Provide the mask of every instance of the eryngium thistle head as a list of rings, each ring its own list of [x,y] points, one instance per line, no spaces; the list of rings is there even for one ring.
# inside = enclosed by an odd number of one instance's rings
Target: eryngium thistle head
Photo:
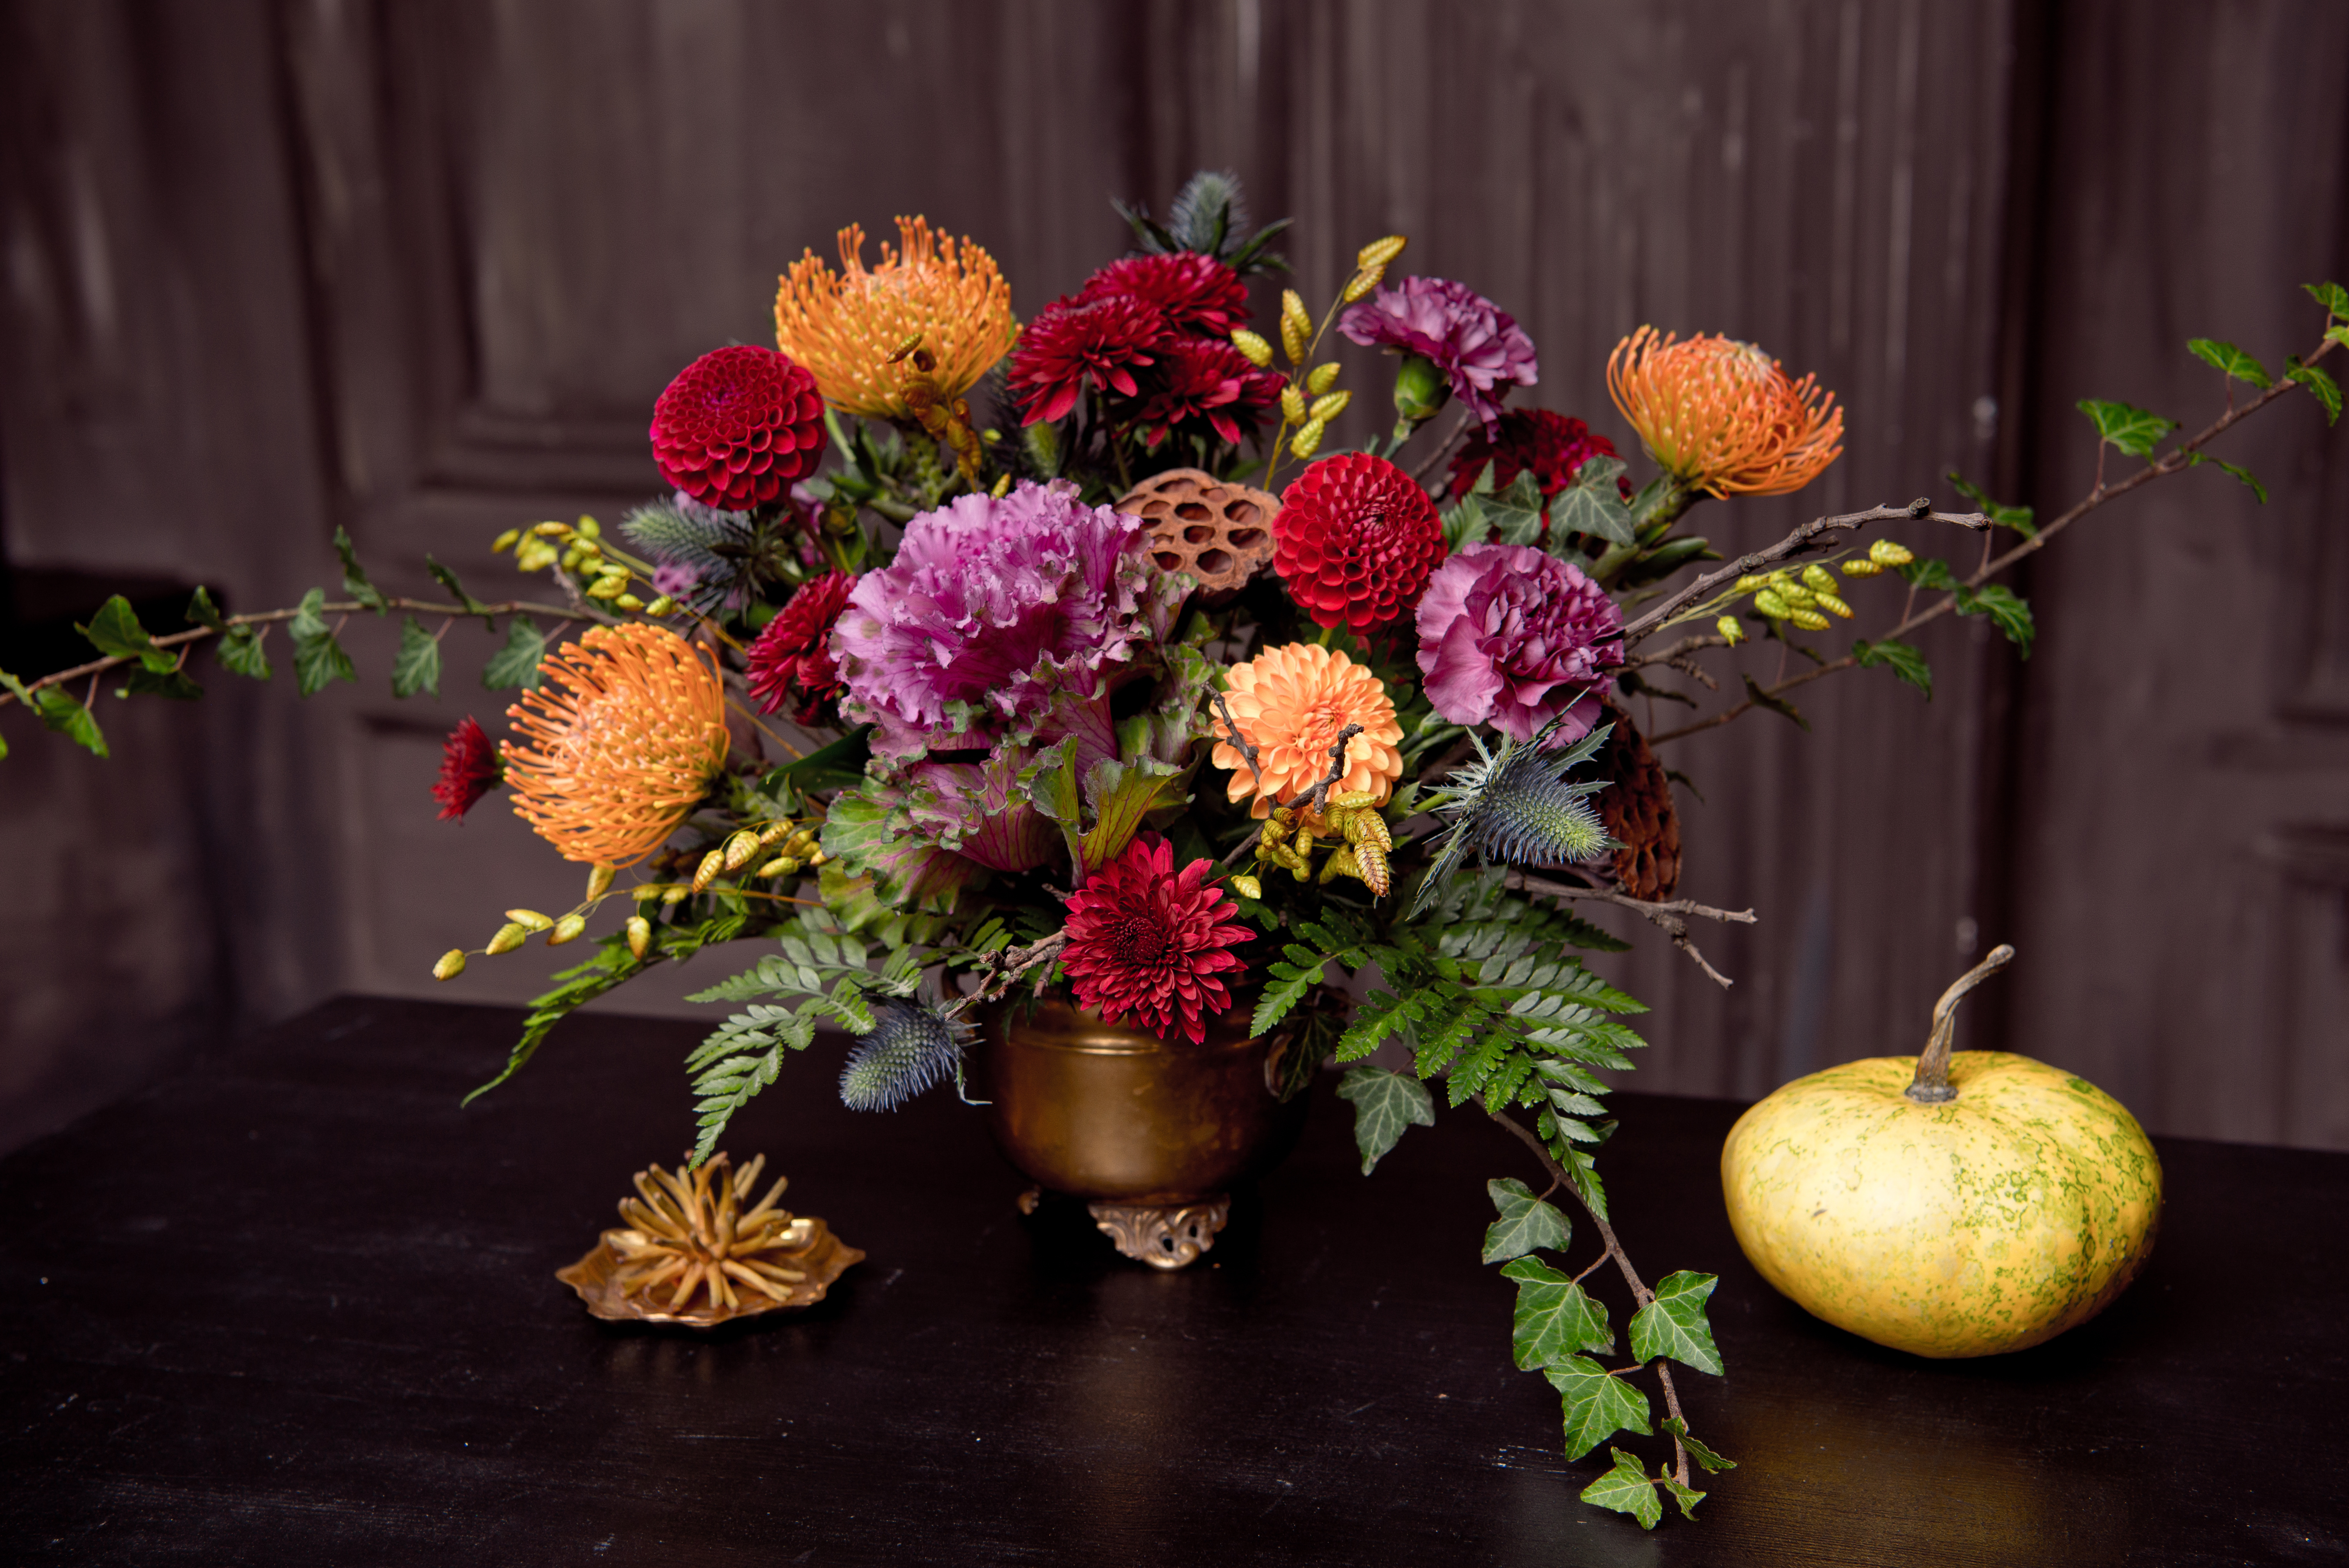
[[[1586,798],[1606,788],[1606,779],[1570,783],[1566,776],[1593,757],[1612,728],[1603,725],[1561,752],[1547,749],[1557,720],[1526,742],[1506,738],[1497,752],[1487,751],[1481,738],[1473,736],[1479,760],[1461,767],[1425,803],[1451,820],[1411,908],[1413,919],[1433,903],[1472,850],[1485,861],[1532,867],[1557,867],[1589,859],[1617,847]]]
[[[845,1061],[840,1082],[841,1099],[853,1110],[890,1110],[955,1072],[970,1035],[969,1026],[949,1018],[936,1006],[916,999],[887,999],[876,1006],[876,1026],[859,1040]]]

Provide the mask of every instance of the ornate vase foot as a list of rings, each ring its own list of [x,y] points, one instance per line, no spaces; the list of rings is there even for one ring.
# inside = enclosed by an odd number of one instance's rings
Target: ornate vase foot
[[[1189,1265],[1212,1247],[1216,1236],[1227,1223],[1229,1197],[1219,1195],[1192,1202],[1178,1204],[1123,1203],[1101,1200],[1087,1205],[1100,1230],[1111,1237],[1120,1253],[1159,1269],[1171,1271]]]

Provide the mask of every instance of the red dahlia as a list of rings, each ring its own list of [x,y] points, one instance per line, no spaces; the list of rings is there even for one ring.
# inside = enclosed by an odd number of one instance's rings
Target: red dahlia
[[[1157,366],[1142,383],[1142,396],[1133,416],[1151,444],[1155,447],[1170,431],[1182,435],[1204,435],[1209,428],[1225,443],[1237,444],[1243,438],[1243,425],[1252,430],[1278,399],[1286,378],[1277,373],[1259,370],[1229,343],[1216,338],[1187,338],[1175,341],[1162,351]]]
[[[721,348],[698,358],[674,379],[657,400],[650,434],[656,463],[666,481],[698,501],[720,510],[742,511],[774,500],[796,481],[813,472],[822,459],[825,438],[822,399],[812,377],[791,358],[762,346],[743,345]]]
[[[1505,490],[1522,471],[1532,470],[1545,501],[1568,487],[1583,464],[1592,457],[1619,457],[1609,438],[1590,432],[1583,420],[1543,409],[1506,411],[1501,415],[1495,438],[1477,432],[1450,461],[1452,493],[1467,494],[1488,462],[1494,464],[1493,489]],[[1618,484],[1627,501],[1632,493],[1627,480],[1619,476]]]
[[[1148,302],[1132,294],[1111,294],[1089,301],[1063,297],[1046,308],[1023,332],[1012,353],[1008,385],[1023,405],[1025,423],[1061,419],[1075,405],[1086,379],[1130,397],[1138,390],[1133,370],[1154,364],[1153,351],[1167,336],[1163,313]]]
[[[1081,304],[1121,294],[1140,298],[1159,310],[1171,331],[1221,338],[1247,320],[1247,287],[1236,271],[1209,256],[1190,251],[1124,258],[1105,265],[1092,275],[1077,297]]]
[[[1244,966],[1230,948],[1254,935],[1247,928],[1217,923],[1237,912],[1220,887],[1206,881],[1213,863],[1201,858],[1174,872],[1171,845],[1154,835],[1143,835],[1099,871],[1069,900],[1061,962],[1081,1006],[1095,1009],[1111,1024],[1132,1018],[1165,1040],[1178,1025],[1193,1044],[1204,1040],[1204,1016],[1226,1011],[1233,1001],[1220,975]]]
[[[1427,495],[1406,473],[1387,460],[1364,453],[1347,453],[1316,461],[1288,487],[1274,520],[1275,565],[1293,598],[1323,627],[1345,624],[1357,633],[1393,621],[1411,610],[1446,552],[1440,518]]]
[[[444,755],[438,780],[432,789],[433,797],[441,804],[439,820],[460,820],[487,792],[502,782],[502,765],[487,734],[470,715],[460,722],[444,740]]]
[[[802,698],[796,720],[802,724],[816,723],[825,705],[836,699],[844,690],[829,646],[831,632],[856,580],[848,573],[834,572],[804,583],[748,647],[746,655],[750,692],[764,713],[776,713],[794,688]]]

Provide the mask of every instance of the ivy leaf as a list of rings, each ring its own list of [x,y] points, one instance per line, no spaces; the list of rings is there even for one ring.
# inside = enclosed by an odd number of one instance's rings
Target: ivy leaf
[[[1356,1142],[1362,1158],[1362,1171],[1367,1176],[1411,1125],[1433,1126],[1434,1117],[1432,1098],[1424,1086],[1408,1074],[1360,1065],[1346,1072],[1337,1090],[1340,1097],[1354,1101],[1356,1108]]]
[[[1979,487],[1968,482],[1954,469],[1945,476],[1955,490],[1974,502],[1976,506],[1994,525],[2009,528],[2029,538],[2036,538],[2035,511],[2032,507],[2008,505],[1995,500]]]
[[[33,704],[47,728],[64,735],[102,758],[110,756],[104,737],[90,709],[57,686],[47,686],[33,694]]]
[[[1515,545],[1531,545],[1540,539],[1544,523],[1544,501],[1537,480],[1529,469],[1519,471],[1506,491],[1495,492],[1482,503],[1482,510],[1490,521],[1494,534],[1501,543]]]
[[[1854,652],[1860,667],[1885,667],[1893,671],[1899,678],[1920,689],[1930,702],[1932,693],[1932,676],[1929,664],[1918,649],[1899,640],[1888,638],[1875,644],[1862,638],[1854,641]]]
[[[1695,1517],[1695,1505],[1707,1495],[1704,1491],[1689,1487],[1676,1480],[1668,1473],[1661,1473],[1658,1479],[1658,1486],[1671,1494],[1684,1518],[1693,1521]]]
[[[192,596],[185,618],[191,624],[202,626],[224,635],[232,630],[206,587],[199,584]]]
[[[1563,1365],[1581,1352],[1612,1352],[1615,1338],[1604,1306],[1568,1276],[1537,1259],[1524,1256],[1506,1264],[1501,1273],[1519,1284],[1514,1313],[1512,1341],[1515,1362],[1522,1371]]]
[[[1811,727],[1796,707],[1788,701],[1766,692],[1749,675],[1742,677],[1749,698],[1757,706],[1777,713],[1789,719],[1806,731]]]
[[[440,696],[439,686],[441,664],[440,643],[413,615],[403,617],[400,643],[393,663],[392,687],[395,697],[405,698],[427,690],[436,698]]]
[[[121,594],[110,595],[87,626],[77,624],[77,629],[100,652],[110,656],[140,659],[147,670],[160,674],[176,669],[175,656],[156,647],[129,603]]]
[[[2257,359],[2231,343],[2206,338],[2189,339],[2187,346],[2190,352],[2231,379],[2242,380],[2262,390],[2272,386],[2272,378]]]
[[[287,630],[295,645],[295,664],[299,695],[305,697],[315,694],[332,681],[357,682],[356,669],[320,613],[324,601],[324,590],[314,588],[304,596]]]
[[[193,700],[202,696],[202,688],[175,665],[160,670],[143,665],[131,670],[125,685],[116,688],[116,696],[120,698],[140,695],[154,695],[180,700]]]
[[[2027,602],[2002,584],[1992,583],[1977,589],[1960,587],[1955,593],[1958,613],[1961,615],[1985,614],[2019,650],[2023,658],[2028,658],[2035,631],[2034,618]]]
[[[1642,1362],[1664,1356],[1701,1371],[1718,1376],[1724,1370],[1706,1318],[1704,1303],[1718,1284],[1716,1276],[1681,1270],[1665,1277],[1656,1285],[1654,1299],[1634,1315],[1630,1325],[1631,1352]]]
[[[2328,425],[2337,421],[2343,410],[2343,396],[2337,385],[2329,375],[2314,366],[2299,363],[2296,357],[2287,372],[2287,379],[2305,387],[2325,409]]]
[[[1618,545],[1630,546],[1636,542],[1629,507],[1622,500],[1617,481],[1625,466],[1618,458],[1592,457],[1580,465],[1573,483],[1551,502],[1553,538],[1576,534],[1593,535]],[[1521,473],[1520,480],[1531,477]]]
[[[2327,282],[2303,285],[2304,289],[2321,304],[2326,308],[2330,317],[2349,319],[2349,290],[2335,283]]]
[[[232,673],[265,682],[271,678],[273,673],[263,642],[264,630],[249,624],[231,627],[220,639],[214,649],[215,657],[221,665]]]
[[[333,542],[344,568],[343,587],[351,597],[362,605],[383,615],[389,606],[381,593],[374,587],[357,561],[354,546],[345,529],[339,525],[336,529]]]
[[[1481,1261],[1488,1264],[1520,1258],[1540,1247],[1562,1252],[1569,1243],[1571,1230],[1565,1214],[1537,1196],[1523,1182],[1513,1178],[1487,1181],[1487,1192],[1501,1216],[1485,1233]]]
[[[450,570],[438,562],[429,552],[426,557],[427,571],[453,596],[464,613],[480,614],[483,620],[485,628],[494,631],[494,618],[489,607],[471,597]]]
[[[1666,1433],[1677,1439],[1692,1458],[1710,1473],[1738,1468],[1736,1462],[1727,1460],[1691,1435],[1683,1420],[1677,1417],[1669,1417],[1661,1424]]]
[[[2148,457],[2160,440],[2177,423],[2120,401],[2081,399],[2076,406],[2093,420],[2101,438],[2129,456]]]
[[[538,689],[540,683],[539,666],[546,655],[546,641],[533,621],[518,614],[511,621],[505,645],[487,663],[481,680],[486,689]]]
[[[1651,1433],[1648,1401],[1644,1392],[1609,1374],[1595,1362],[1575,1355],[1542,1370],[1561,1396],[1564,1406],[1566,1459],[1577,1460],[1617,1430],[1628,1430],[1643,1436]]]
[[[1648,1477],[1640,1460],[1625,1450],[1609,1446],[1614,1466],[1579,1493],[1581,1500],[1595,1506],[1630,1514],[1639,1521],[1643,1530],[1652,1530],[1661,1518],[1662,1502],[1656,1487]]]
[[[2246,468],[2197,453],[2198,461],[2205,460],[2252,490],[2260,504],[2266,504],[2268,497],[2262,483]]]

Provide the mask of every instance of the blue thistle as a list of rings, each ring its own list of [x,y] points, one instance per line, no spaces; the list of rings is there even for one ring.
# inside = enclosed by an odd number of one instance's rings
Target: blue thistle
[[[842,1099],[851,1109],[890,1110],[947,1077],[957,1076],[971,1030],[968,1025],[947,1017],[939,1008],[920,1000],[891,998],[878,1002],[876,1026],[862,1037],[847,1057],[840,1081]]]
[[[1607,779],[1570,782],[1565,776],[1594,756],[1612,728],[1601,725],[1565,751],[1547,752],[1544,746],[1557,721],[1526,743],[1506,738],[1497,752],[1487,751],[1481,737],[1471,736],[1479,760],[1456,769],[1444,786],[1433,791],[1426,804],[1450,820],[1410,912],[1413,919],[1435,900],[1472,850],[1484,861],[1518,866],[1554,867],[1588,860],[1618,847],[1586,799],[1606,788]]]

